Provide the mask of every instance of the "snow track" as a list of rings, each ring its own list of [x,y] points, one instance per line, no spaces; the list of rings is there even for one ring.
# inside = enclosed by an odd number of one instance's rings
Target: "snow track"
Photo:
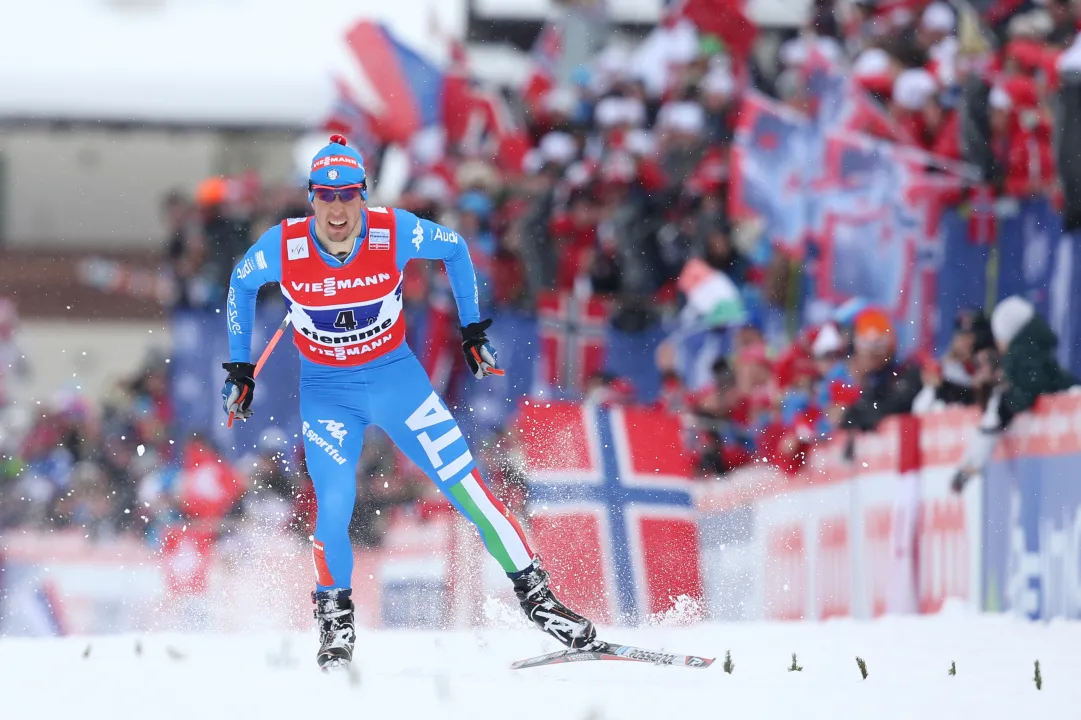
[[[603,633],[609,639],[655,649],[716,656],[719,660],[704,672],[621,663],[592,663],[510,671],[509,662],[558,648],[536,631],[517,630],[464,632],[360,631],[355,672],[323,676],[314,666],[315,634],[196,635],[173,634],[53,639],[0,638],[0,718],[28,718],[47,713],[52,717],[158,720],[342,717],[354,718],[497,719],[524,717],[557,720],[620,720],[690,716],[706,718],[836,718],[930,720],[941,718],[1077,718],[1081,702],[1081,623],[1036,624],[1001,616],[950,614],[935,617],[889,618],[872,622],[704,624],[693,627],[614,630]],[[1033,662],[1039,659],[1043,678],[1042,692],[1033,683]],[[865,658],[870,676],[861,680],[855,657]],[[724,652],[731,650],[734,673],[723,672]],[[795,651],[803,672],[787,672]],[[956,662],[957,676],[948,676],[950,662]]]

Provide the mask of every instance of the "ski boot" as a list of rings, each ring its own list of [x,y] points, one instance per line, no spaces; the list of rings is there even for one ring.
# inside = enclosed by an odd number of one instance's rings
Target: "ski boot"
[[[351,589],[336,589],[327,591],[317,591],[312,593],[312,599],[316,606],[314,617],[319,621],[320,635],[320,646],[317,656],[317,663],[324,672],[347,667],[351,661],[356,636],[354,624],[354,605],[350,598]]]
[[[549,575],[541,566],[539,557],[534,557],[531,568],[512,580],[515,593],[526,616],[543,631],[556,639],[568,648],[579,650],[589,650],[600,644],[596,639],[596,631],[592,622],[571,610],[558,600],[551,591]]]

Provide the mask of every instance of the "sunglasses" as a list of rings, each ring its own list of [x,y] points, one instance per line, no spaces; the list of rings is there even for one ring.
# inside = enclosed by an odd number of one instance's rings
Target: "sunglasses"
[[[333,203],[336,197],[344,203],[350,202],[361,196],[364,188],[364,185],[338,186],[330,186],[312,185],[311,189],[315,196],[320,200],[327,203]]]

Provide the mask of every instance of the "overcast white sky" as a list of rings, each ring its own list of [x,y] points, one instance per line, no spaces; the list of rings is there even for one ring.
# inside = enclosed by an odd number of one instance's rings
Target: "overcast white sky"
[[[83,117],[124,120],[159,119],[308,124],[321,120],[333,98],[332,75],[352,69],[343,40],[344,30],[360,18],[388,21],[400,38],[438,60],[446,49],[429,35],[433,12],[445,32],[461,35],[465,28],[465,0],[186,0],[182,2],[143,2],[132,7],[133,0],[0,1],[0,26],[6,29],[0,48],[0,116]]]

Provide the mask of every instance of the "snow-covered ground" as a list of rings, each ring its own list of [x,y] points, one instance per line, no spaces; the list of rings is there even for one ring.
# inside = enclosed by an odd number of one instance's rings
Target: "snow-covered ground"
[[[651,628],[608,632],[611,639],[674,651],[718,656],[718,662],[706,670],[658,667],[628,663],[585,663],[510,672],[510,661],[557,648],[537,632],[524,630],[457,632],[361,631],[356,673],[324,676],[313,667],[315,635],[161,635],[39,640],[0,638],[0,718],[51,717],[170,720],[321,717],[452,720],[526,718],[630,720],[636,718],[837,718],[929,720],[944,718],[1071,718],[1081,713],[1081,623],[1034,624],[1008,617],[950,613],[930,618],[891,618],[870,622],[708,624],[682,628]],[[1042,692],[1033,685],[1034,661],[1039,660],[1043,678]],[[721,669],[726,650],[736,665],[730,676]],[[870,676],[862,681],[855,657],[865,658]],[[786,671],[795,651],[803,672]],[[951,662],[956,662],[957,676],[947,675]]]

